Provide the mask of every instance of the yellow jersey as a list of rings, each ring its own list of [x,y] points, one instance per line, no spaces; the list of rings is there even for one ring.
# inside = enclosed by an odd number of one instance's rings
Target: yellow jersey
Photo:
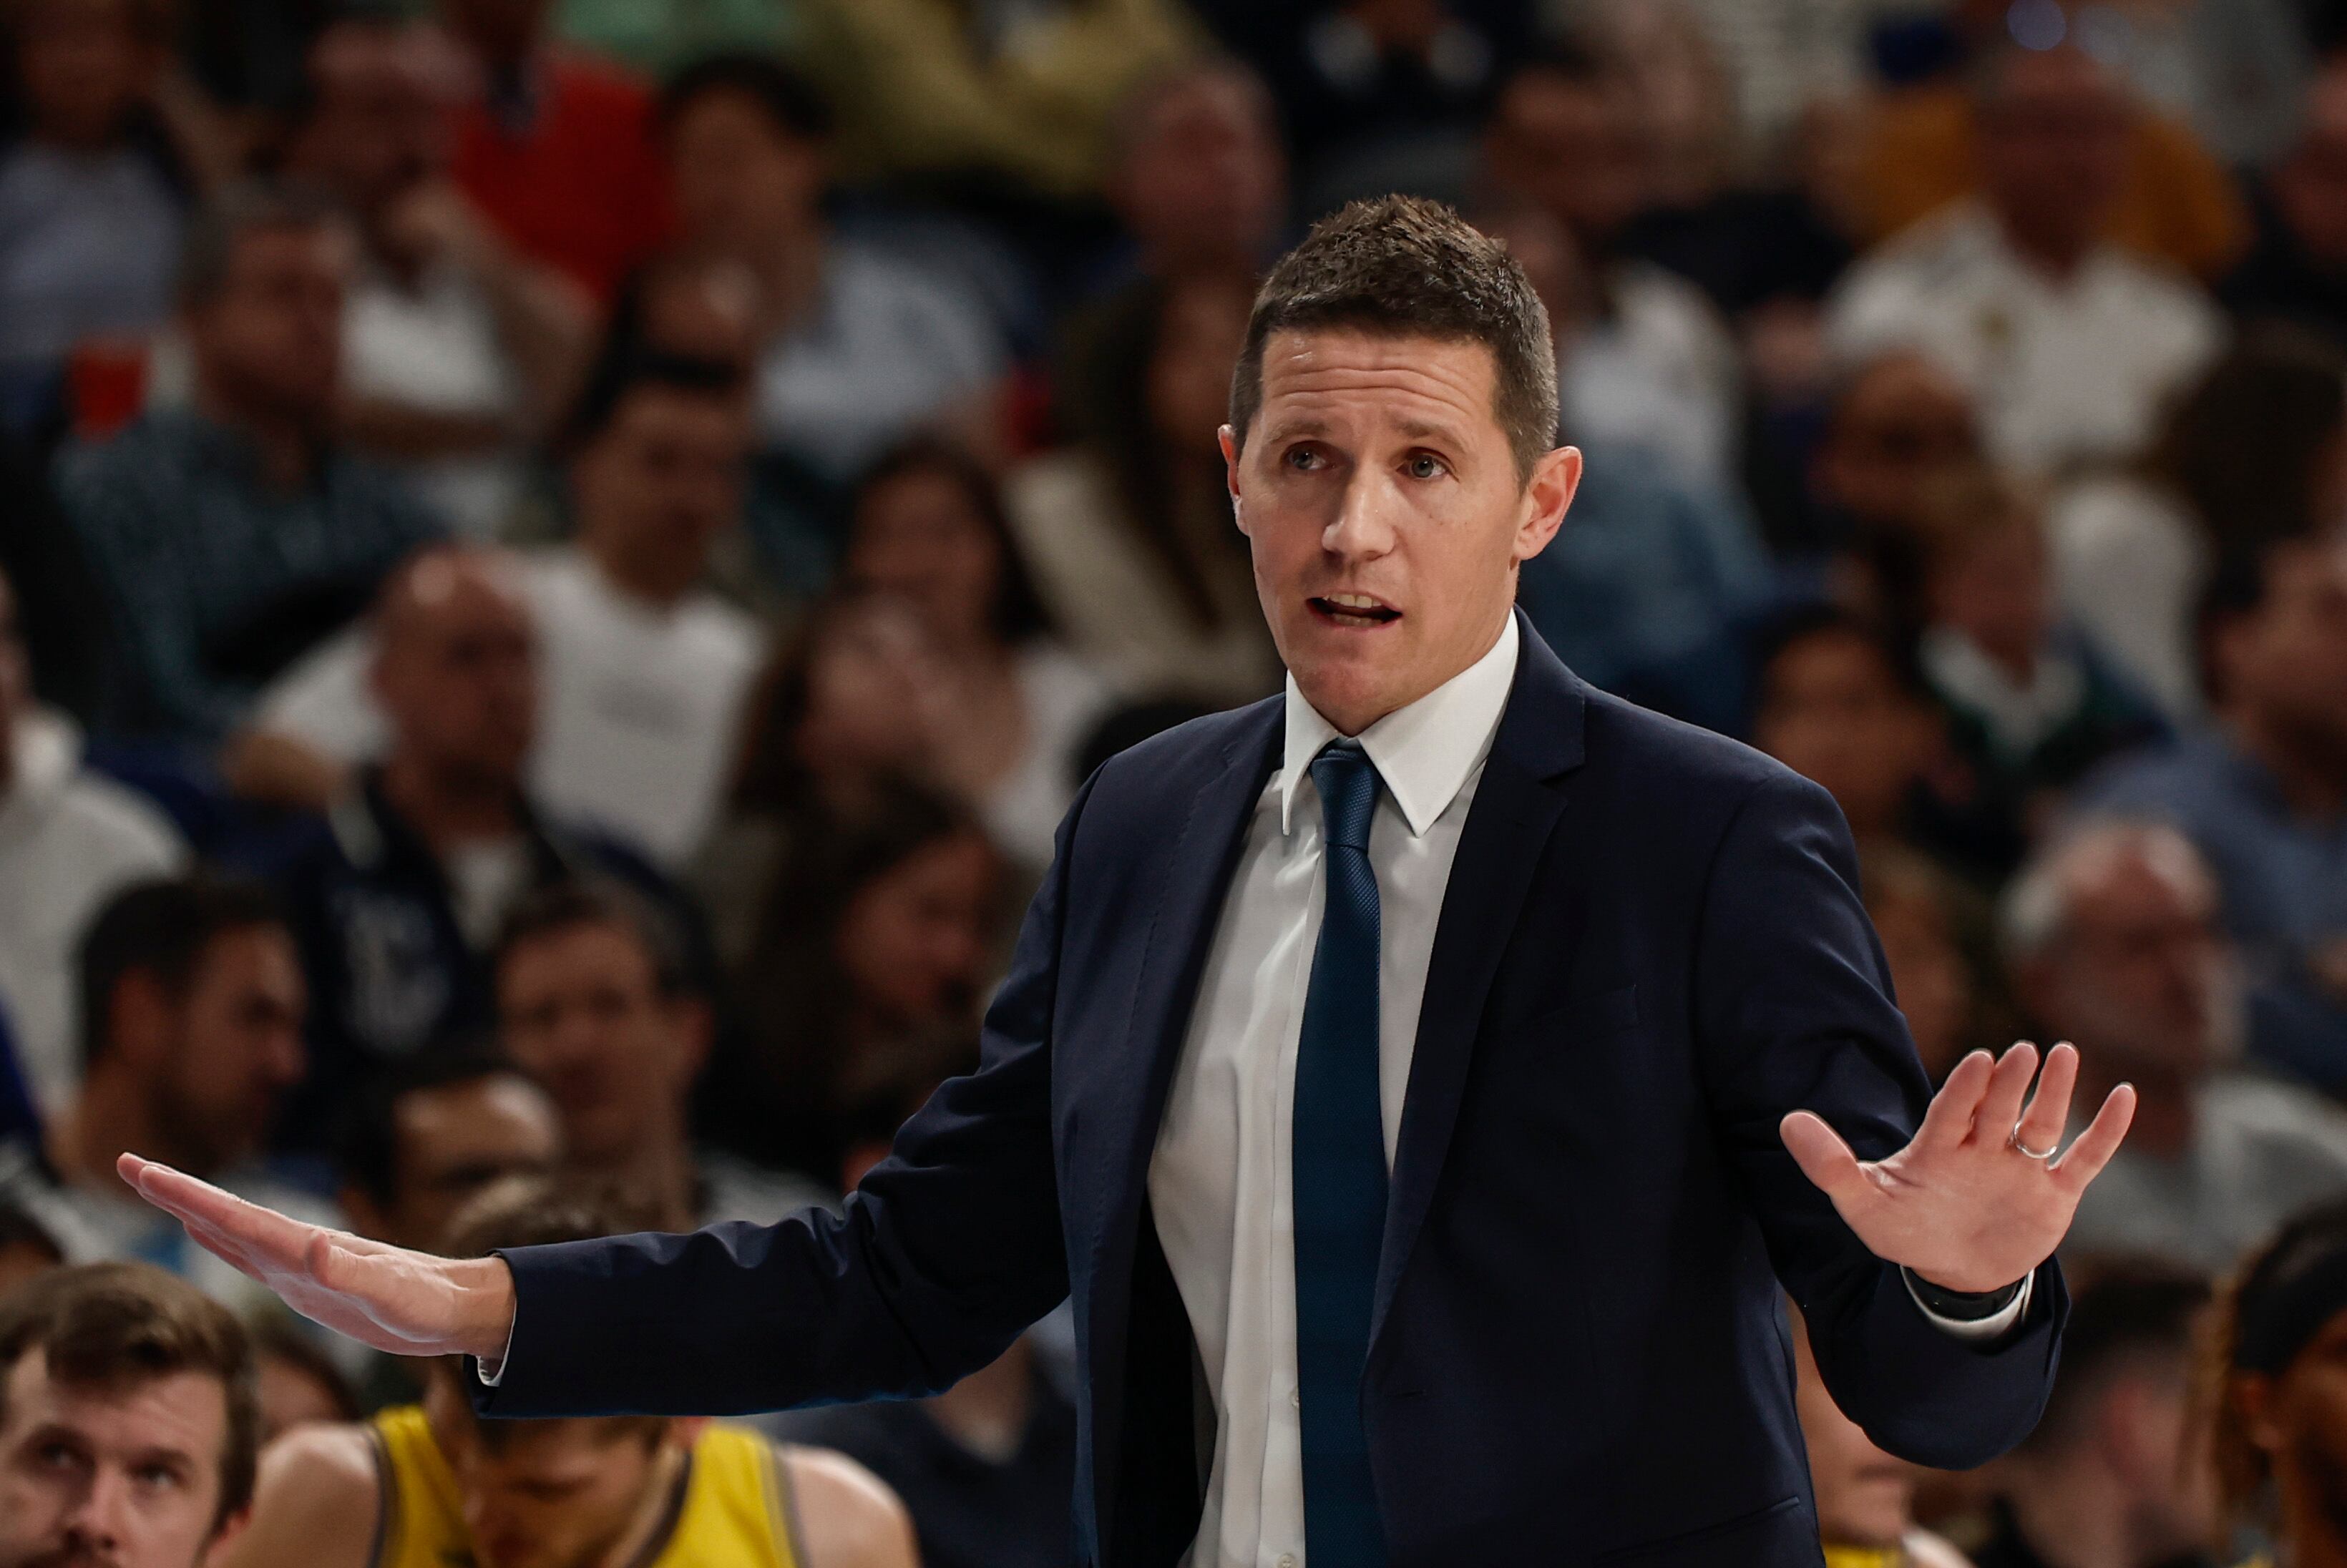
[[[771,1441],[753,1431],[711,1424],[693,1444],[679,1484],[682,1494],[669,1530],[636,1560],[636,1568],[801,1568],[795,1517],[784,1461]],[[370,1422],[384,1494],[373,1568],[467,1568],[476,1561],[461,1514],[456,1479],[419,1406],[384,1410]]]

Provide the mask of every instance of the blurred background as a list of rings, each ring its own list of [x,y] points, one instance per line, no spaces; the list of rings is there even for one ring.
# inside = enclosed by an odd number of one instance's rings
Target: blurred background
[[[2053,1415],[2023,1453],[1980,1476],[1935,1478],[1884,1459],[1819,1396],[1804,1400],[1828,1541],[1844,1562],[1950,1561],[1919,1521],[1996,1565],[2229,1562],[2255,1544],[2266,1473],[2211,1457],[2225,1396],[2190,1390],[2213,1289],[2286,1219],[2347,1190],[2347,5],[2333,0],[0,0],[0,1282],[64,1258],[147,1257],[245,1305],[241,1287],[116,1183],[111,1157],[129,1146],[304,1213],[427,1247],[470,1193],[501,1175],[565,1166],[623,1183],[676,1227],[834,1199],[936,1083],[975,1064],[978,1016],[1065,806],[1099,760],[1163,728],[1279,689],[1214,440],[1257,274],[1318,215],[1390,189],[1448,199],[1522,260],[1550,308],[1582,495],[1520,592],[1532,624],[1593,684],[1757,745],[1830,789],[1850,822],[1896,990],[1930,1071],[2021,1036],[2080,1043],[2090,1104],[2122,1078],[2143,1092],[2137,1133],[2082,1210],[2069,1249],[2086,1291]],[[940,1400],[778,1420],[862,1459],[905,1497],[934,1563],[1061,1563],[1075,1433],[1051,1325]],[[414,1388],[403,1370],[280,1333],[282,1420],[373,1409]]]

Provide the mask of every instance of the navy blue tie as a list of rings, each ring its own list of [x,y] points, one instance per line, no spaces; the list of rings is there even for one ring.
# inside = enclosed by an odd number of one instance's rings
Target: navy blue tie
[[[1300,1427],[1307,1563],[1313,1568],[1379,1568],[1387,1561],[1361,1411],[1362,1383],[1389,1186],[1379,1099],[1379,898],[1368,845],[1380,779],[1358,743],[1330,744],[1310,765],[1323,809],[1327,894],[1324,918],[1313,960],[1296,1068],[1292,1128],[1292,1164]]]

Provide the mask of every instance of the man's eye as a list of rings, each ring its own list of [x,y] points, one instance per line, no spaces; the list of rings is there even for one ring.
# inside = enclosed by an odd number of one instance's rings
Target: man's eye
[[[158,1463],[139,1467],[134,1473],[134,1479],[141,1487],[155,1490],[176,1488],[180,1482],[180,1473],[171,1466]]]
[[[1299,471],[1310,471],[1322,465],[1319,454],[1307,447],[1295,447],[1289,449],[1286,455],[1286,463],[1292,469]]]
[[[1411,477],[1427,481],[1448,473],[1447,466],[1441,459],[1428,453],[1418,453],[1409,459],[1406,467]]]

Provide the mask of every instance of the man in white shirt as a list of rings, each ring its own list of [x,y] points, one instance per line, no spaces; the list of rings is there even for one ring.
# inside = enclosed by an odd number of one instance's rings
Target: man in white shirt
[[[1967,1057],[1931,1097],[1857,896],[1855,853],[1824,792],[1735,744],[1651,716],[1581,684],[1512,613],[1517,570],[1563,523],[1582,463],[1554,441],[1556,396],[1550,325],[1521,266],[1439,204],[1397,197],[1348,207],[1279,263],[1258,300],[1220,441],[1265,610],[1292,677],[1283,697],[1172,730],[1107,763],[1073,806],[987,1022],[981,1069],[944,1084],[837,1214],[447,1261],[383,1248],[243,1206],[168,1167],[126,1158],[138,1187],[302,1310],[374,1344],[469,1352],[482,1363],[481,1407],[498,1417],[677,1408],[709,1412],[935,1390],[979,1366],[1067,1296],[1080,1360],[1077,1553],[1092,1563],[1431,1568],[1477,1561],[1816,1565],[1819,1540],[1797,1433],[1781,1293],[1800,1301],[1826,1384],[1886,1450],[1933,1466],[1975,1466],[2025,1434],[2044,1400],[2066,1298],[2050,1256],[2133,1108],[2126,1088],[2061,1152],[2077,1054],[2027,1047]]]
[[[1891,240],[1852,269],[1829,303],[1829,340],[1850,361],[1895,345],[1922,348],[1957,375],[1977,397],[1991,453],[2004,463],[2039,471],[2129,458],[2149,440],[2166,401],[2217,356],[2225,331],[2216,309],[2191,279],[2113,247],[2099,237],[2126,176],[2131,106],[2121,85],[2090,56],[2073,46],[2038,53],[2007,46],[1980,76],[1982,199],[1959,204]]]

